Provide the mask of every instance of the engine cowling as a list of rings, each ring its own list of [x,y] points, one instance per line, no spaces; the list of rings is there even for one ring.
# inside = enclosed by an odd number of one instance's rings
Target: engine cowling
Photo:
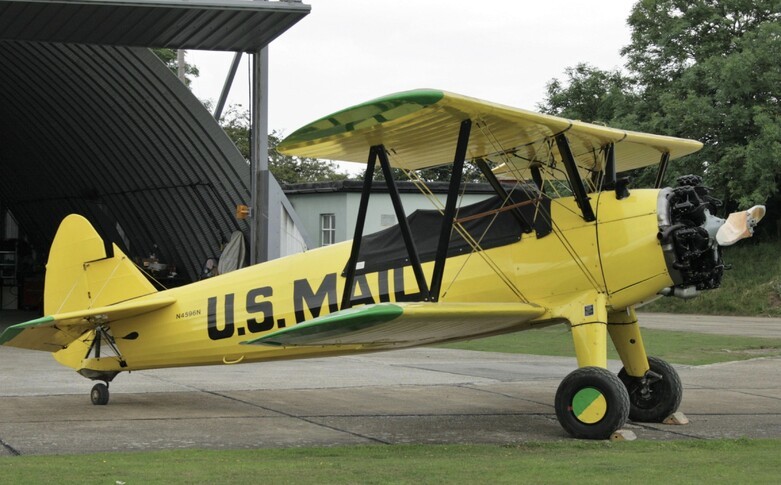
[[[661,243],[669,273],[674,283],[674,287],[666,289],[661,293],[685,298],[693,297],[698,291],[717,288],[721,285],[724,268],[720,247],[716,241],[716,234],[725,221],[715,216],[716,210],[722,205],[721,201],[710,195],[710,190],[702,184],[702,179],[694,174],[678,178],[676,187],[663,189],[659,195],[658,204],[659,230],[658,237]]]

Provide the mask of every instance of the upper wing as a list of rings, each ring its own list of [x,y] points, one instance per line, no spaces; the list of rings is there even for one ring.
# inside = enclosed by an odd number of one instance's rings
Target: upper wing
[[[453,163],[460,123],[467,118],[473,121],[467,159],[489,158],[493,156],[511,154],[502,160],[521,170],[536,162],[546,163],[551,155],[560,160],[556,145],[547,142],[555,135],[565,132],[579,166],[588,170],[598,163],[595,153],[610,143],[615,143],[617,172],[659,163],[662,153],[669,153],[673,159],[695,152],[703,146],[698,141],[627,131],[532,112],[437,90],[416,90],[386,96],[340,111],[304,126],[287,137],[277,148],[280,152],[302,156],[366,163],[370,146],[382,144],[389,151],[392,165],[410,170]]]
[[[53,352],[60,350],[79,337],[85,332],[103,324],[148,313],[173,304],[176,300],[172,298],[157,298],[147,300],[126,302],[113,305],[47,316],[9,327],[0,335],[0,345]]]
[[[346,345],[361,344],[376,349],[420,345],[522,329],[527,326],[529,321],[545,313],[545,307],[521,303],[411,303],[384,303],[362,306],[340,311],[302,323],[244,343],[284,346],[328,345]]]

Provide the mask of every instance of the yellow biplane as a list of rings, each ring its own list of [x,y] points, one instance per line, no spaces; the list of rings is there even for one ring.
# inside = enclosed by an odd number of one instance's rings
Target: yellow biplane
[[[354,240],[271,261],[182,287],[158,292],[116,245],[105,244],[85,218],[74,214],[63,220],[51,247],[45,283],[45,317],[8,328],[0,337],[3,345],[53,352],[55,359],[97,382],[90,393],[93,404],[108,403],[108,384],[119,372],[178,366],[231,364],[396,349],[532,329],[562,323],[570,326],[579,368],[564,378],[555,396],[555,412],[564,429],[577,438],[605,439],[628,420],[660,422],[676,410],[682,398],[681,382],[672,366],[646,354],[634,307],[663,295],[686,297],[719,286],[724,268],[718,244],[730,244],[750,234],[765,210],[760,207],[736,214],[728,223],[714,215],[720,204],[694,176],[680,178],[676,187],[660,188],[668,162],[701,149],[700,142],[615,129],[525,111],[435,90],[416,90],[383,97],[334,113],[297,130],[278,147],[281,153],[367,163]],[[435,209],[405,214],[391,171],[399,168],[415,180],[416,170],[448,164],[453,171],[445,203],[432,195],[418,178],[420,189],[430,195]],[[374,234],[362,234],[376,166],[380,166],[399,224]],[[463,165],[473,162],[494,188],[496,196],[470,206],[459,206]],[[617,173],[658,163],[656,189],[631,189]],[[617,376],[605,369],[608,334],[625,366]]]

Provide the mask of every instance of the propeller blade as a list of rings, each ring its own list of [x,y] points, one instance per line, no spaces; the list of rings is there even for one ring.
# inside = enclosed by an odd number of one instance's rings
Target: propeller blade
[[[728,246],[753,235],[754,228],[764,216],[766,212],[765,206],[757,205],[748,210],[731,213],[724,224],[720,227],[716,235],[716,240],[720,246]]]

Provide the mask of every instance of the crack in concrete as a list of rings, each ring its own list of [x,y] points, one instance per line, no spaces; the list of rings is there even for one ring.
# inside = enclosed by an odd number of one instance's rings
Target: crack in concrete
[[[22,452],[20,452],[12,446],[2,439],[0,439],[0,446],[1,446],[7,450],[12,456],[20,456]]]
[[[290,418],[300,420],[310,424],[346,434],[363,439],[382,444],[388,445],[393,443],[375,437],[369,436],[317,422],[302,416],[298,416],[254,403],[212,391],[202,391],[202,392],[216,396],[268,411],[277,413]]]
[[[526,398],[515,396],[500,392],[481,388],[477,387],[473,387],[473,385],[466,384],[464,385],[458,385],[455,387],[472,390],[489,394],[496,395],[516,400],[544,406],[554,408],[554,405],[549,402],[542,402]]]

